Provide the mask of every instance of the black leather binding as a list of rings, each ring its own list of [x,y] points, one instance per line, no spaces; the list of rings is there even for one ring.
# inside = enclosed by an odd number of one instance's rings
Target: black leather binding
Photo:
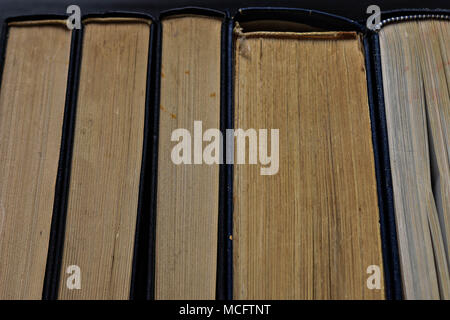
[[[233,246],[232,242],[233,226],[233,164],[224,164],[226,172],[225,176],[226,184],[224,199],[225,197],[225,212],[224,216],[225,222],[225,262],[226,260],[225,269],[226,300],[232,300],[233,294]],[[233,78],[234,74],[233,69],[234,64],[233,49],[233,35],[234,21],[230,19],[226,24],[227,33],[226,36],[226,49],[227,53],[226,60],[227,65],[226,66],[226,111],[227,115],[225,119],[227,129],[234,129],[234,95]]]
[[[150,262],[148,253],[149,249],[148,244],[148,240],[150,236],[150,228],[152,224],[150,213],[151,203],[151,199],[150,194],[152,186],[152,171],[151,173],[152,147],[153,143],[152,138],[152,132],[154,115],[153,111],[154,87],[155,80],[153,76],[155,66],[153,57],[155,53],[154,51],[157,28],[155,19],[151,18],[150,34],[148,54],[147,79],[146,89],[145,112],[145,121],[141,170],[136,227],[136,231],[134,245],[134,255],[132,267],[132,274],[130,290],[130,299],[145,299],[147,289],[146,285],[148,277],[148,266]]]
[[[226,200],[227,195],[226,191],[228,187],[227,184],[227,176],[228,172],[225,163],[219,167],[219,190],[218,235],[217,264],[216,299],[221,300],[225,300],[227,297],[226,261],[227,250],[226,252],[227,234],[227,228],[226,230],[227,220]],[[227,47],[228,25],[228,16],[222,24],[221,35],[221,71],[220,106],[220,128],[224,140],[226,139],[227,119],[228,112],[227,107],[227,102],[228,98],[227,93],[227,85],[228,53],[226,49]],[[222,141],[223,150],[225,150],[225,141]],[[225,153],[222,151],[222,157],[225,157]]]
[[[239,9],[237,14],[234,17],[234,21],[243,22],[261,20],[282,20],[286,21],[297,22],[329,31],[353,31],[362,32],[366,29],[362,25],[350,19],[329,13],[315,10],[299,8],[263,7],[251,7],[247,8],[243,8]]]
[[[448,15],[450,14],[450,10],[442,8],[440,9],[418,8],[406,7],[404,8],[397,9],[386,11],[381,11],[381,20],[403,16],[424,15],[430,14],[441,15]],[[450,7],[449,3],[446,7]]]
[[[150,300],[154,300],[155,280],[155,252],[156,230],[156,204],[157,200],[156,196],[157,192],[157,180],[158,158],[159,124],[160,110],[159,106],[160,102],[161,65],[161,57],[162,49],[161,42],[162,34],[161,23],[158,21],[155,26],[156,40],[154,54],[155,58],[153,64],[154,65],[152,78],[154,85],[152,100],[153,104],[152,111],[153,109],[152,132],[151,140],[152,144],[151,150],[150,175],[150,190],[149,199],[150,203],[149,208],[149,237],[146,242],[148,246],[148,255],[149,262],[147,268],[147,275],[145,295],[145,299]]]
[[[392,186],[386,184],[386,175],[390,174],[389,163],[385,162],[390,160],[385,155],[388,147],[384,140],[385,134],[382,119],[379,111],[380,107],[377,97],[378,89],[376,86],[376,77],[374,71],[377,71],[372,59],[372,46],[370,34],[366,34],[364,38],[364,42],[368,88],[368,93],[372,132],[372,140],[375,157],[375,169],[377,180],[378,203],[380,211],[380,227],[382,244],[385,287],[386,298],[390,300],[398,300],[402,298],[401,291],[401,280],[399,276],[398,250],[393,208],[391,199],[392,193]]]
[[[392,297],[398,299],[402,299],[402,287],[401,282],[399,256],[395,218],[393,193],[388,141],[385,113],[382,80],[378,36],[376,33],[372,39],[372,54],[374,69],[374,83],[372,86],[376,91],[377,102],[376,107],[376,119],[378,135],[377,143],[381,151],[380,160],[382,173],[381,178],[384,194],[383,208],[385,212],[385,232],[382,238],[383,244],[388,250],[384,255],[385,263],[390,263],[391,273],[391,278],[394,283],[390,285],[392,292]]]

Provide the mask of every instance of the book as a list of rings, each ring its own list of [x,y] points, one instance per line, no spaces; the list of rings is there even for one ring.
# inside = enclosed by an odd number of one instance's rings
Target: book
[[[401,285],[404,299],[449,299],[450,169],[448,132],[450,97],[450,23],[446,16],[420,15],[384,20],[378,33],[361,34],[362,24],[310,10],[240,9],[232,19],[213,10],[186,8],[162,13],[155,24],[146,14],[93,14],[89,8],[83,10],[82,31],[71,30],[61,18],[23,21],[8,18],[2,43],[0,103],[0,299],[60,299],[105,300],[150,298],[164,299],[385,299],[399,296]],[[189,304],[179,312],[195,313]],[[371,93],[376,90],[379,96],[375,102]],[[371,66],[377,67],[373,82]]]
[[[150,24],[149,20],[137,18],[90,18],[83,21],[84,25],[78,95],[76,114],[64,244],[59,287],[59,299],[129,299],[130,288],[137,213],[143,144]],[[77,283],[73,276],[78,269],[81,280]]]
[[[256,129],[279,130],[279,171],[272,175],[260,175],[264,164],[248,165],[234,164],[233,227],[233,299],[384,299],[383,264],[381,246],[377,192],[364,56],[361,35],[355,32],[325,32],[310,30],[303,32],[301,26],[293,32],[252,28],[248,32],[244,23],[234,28],[234,126],[243,130]],[[371,282],[372,270],[376,270],[379,282]],[[267,150],[267,155],[277,151],[273,147]],[[249,138],[244,150],[249,153]]]
[[[417,21],[411,20],[400,23],[389,24],[381,28],[379,35],[383,84],[391,171],[392,175],[397,232],[404,297],[408,299],[450,299],[449,263],[450,209],[449,139],[450,107],[450,89],[449,85],[450,71],[450,22],[435,20]]]
[[[216,294],[216,282],[219,200],[219,164],[194,163],[194,149],[189,156],[191,164],[176,164],[172,159],[172,150],[176,144],[172,133],[177,129],[185,129],[194,135],[194,121],[200,121],[203,129],[220,128],[220,89],[221,34],[222,20],[214,17],[187,15],[168,16],[162,20],[162,46],[161,79],[157,185],[156,215],[155,266],[155,299],[214,299]],[[206,144],[201,136],[200,148]]]
[[[0,93],[0,288],[0,299],[41,299],[45,274],[53,209],[54,195],[60,151],[71,43],[71,32],[67,29],[63,20],[40,20],[36,21],[10,22],[8,26],[8,37]]]

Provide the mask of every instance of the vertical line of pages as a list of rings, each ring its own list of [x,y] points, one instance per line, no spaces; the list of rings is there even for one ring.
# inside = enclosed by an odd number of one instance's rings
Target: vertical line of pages
[[[195,11],[166,13],[161,19],[161,39],[157,51],[161,53],[161,59],[157,61],[161,66],[157,73],[158,81],[161,81],[159,96],[155,103],[155,107],[159,121],[155,125],[155,133],[158,141],[154,153],[157,160],[154,165],[155,190],[154,217],[154,276],[149,295],[157,299],[211,299],[223,297],[221,268],[217,263],[221,260],[222,222],[218,219],[223,219],[220,190],[223,179],[223,170],[216,165],[176,165],[172,163],[170,150],[174,143],[170,141],[171,132],[179,128],[187,128],[192,133],[193,120],[203,121],[203,130],[211,128],[223,129],[224,86],[225,82],[224,73],[225,60],[223,16]],[[207,37],[212,42],[208,43],[214,54],[206,51]],[[215,71],[208,69],[205,59],[210,59],[209,64]],[[203,223],[210,227],[203,230]],[[201,183],[200,175],[206,179]],[[209,28],[214,28],[213,34]]]
[[[2,68],[1,103],[1,128],[10,131],[1,133],[0,139],[2,163],[2,190],[0,195],[2,223],[7,222],[9,228],[2,227],[2,249],[1,296],[5,299],[38,299],[42,298],[46,268],[46,262],[51,230],[55,185],[59,172],[58,166],[62,136],[66,95],[68,82],[68,72],[70,61],[71,33],[60,16],[47,16],[43,18],[35,17],[30,22],[17,19],[7,20],[3,26]],[[7,114],[20,113],[23,108],[27,109],[15,123],[8,122]],[[31,207],[27,205],[34,194],[34,201]],[[9,50],[5,41],[9,32]],[[20,198],[24,191],[29,199]],[[12,73],[14,66],[22,68]],[[27,132],[29,136],[21,138],[21,134]],[[54,50],[52,57],[47,50]],[[30,143],[22,152],[21,147]],[[44,191],[39,197],[41,187]],[[6,54],[10,49],[15,51]],[[8,144],[10,148],[3,150]],[[16,130],[23,127],[22,131]]]
[[[84,86],[84,92],[90,89],[86,87],[86,83],[82,83],[89,80],[83,81],[83,70],[87,79],[92,76],[103,76],[103,74],[109,72],[107,69],[97,71],[96,74],[94,69],[95,65],[85,66],[89,71],[83,69],[83,58],[90,57],[95,59],[92,53],[85,52],[86,50],[93,50],[93,47],[86,48],[86,41],[88,41],[86,37],[86,23],[88,26],[87,28],[92,28],[93,25],[99,28],[97,32],[89,34],[89,37],[97,36],[98,32],[108,31],[108,28],[114,28],[117,31],[109,33],[112,37],[115,37],[115,32],[118,34],[127,34],[126,37],[114,40],[111,37],[105,38],[103,45],[110,46],[111,53],[108,54],[116,54],[114,52],[118,53],[116,45],[122,45],[121,41],[125,41],[127,38],[134,34],[135,37],[141,37],[143,41],[148,41],[147,46],[138,50],[142,50],[141,56],[137,56],[139,63],[144,63],[145,60],[146,67],[145,68],[136,69],[136,72],[139,72],[140,79],[135,80],[124,77],[123,72],[127,72],[127,69],[114,71],[114,69],[127,64],[126,56],[117,56],[119,60],[111,60],[111,58],[116,59],[113,55],[109,58],[112,63],[110,67],[112,72],[116,72],[117,78],[104,78],[104,80],[95,80],[98,83],[98,81],[113,80],[114,81],[124,81],[120,86],[132,84],[129,81],[138,81],[136,82],[141,91],[137,102],[132,102],[133,100],[120,102],[119,104],[116,104],[116,109],[107,109],[114,105],[114,100],[111,100],[112,105],[104,104],[104,112],[102,119],[95,120],[94,115],[97,109],[100,108],[101,105],[96,106],[95,109],[91,109],[92,116],[90,114],[79,114],[81,109],[79,104],[84,101],[77,100],[77,120],[74,119],[75,122],[74,146],[76,148],[77,142],[77,133],[78,139],[85,139],[83,146],[88,148],[92,137],[97,136],[99,140],[97,140],[100,144],[94,147],[99,149],[99,152],[107,152],[98,154],[99,157],[120,155],[115,151],[116,146],[111,149],[101,149],[106,147],[109,148],[106,144],[109,137],[106,133],[99,135],[94,130],[93,132],[88,132],[97,122],[99,130],[101,130],[102,122],[106,121],[110,117],[111,121],[115,122],[115,117],[120,117],[120,113],[126,112],[121,110],[122,107],[127,107],[127,104],[132,103],[130,112],[140,112],[141,116],[138,116],[136,129],[133,129],[133,126],[130,127],[134,132],[130,131],[130,134],[137,134],[138,139],[141,141],[134,144],[137,149],[134,151],[125,151],[125,154],[141,154],[141,156],[133,160],[137,169],[139,166],[142,167],[134,174],[134,177],[130,182],[134,186],[132,188],[135,194],[129,208],[133,210],[130,212],[124,207],[118,212],[118,216],[114,219],[120,219],[115,222],[115,231],[106,227],[108,221],[114,223],[111,218],[108,218],[109,212],[104,212],[102,210],[103,205],[108,206],[108,202],[105,202],[98,209],[93,209],[92,213],[85,217],[88,218],[90,217],[94,218],[96,214],[104,215],[104,218],[97,219],[98,227],[108,229],[104,229],[106,233],[104,234],[110,238],[109,240],[101,240],[97,243],[95,241],[96,230],[86,224],[79,231],[82,234],[84,230],[89,227],[91,231],[86,236],[91,237],[94,243],[91,243],[92,246],[76,249],[77,244],[79,247],[80,241],[72,242],[75,239],[83,240],[72,232],[70,232],[73,225],[69,224],[81,219],[74,217],[70,220],[70,216],[67,217],[67,221],[69,225],[66,225],[64,246],[65,248],[63,252],[63,264],[60,266],[61,275],[58,298],[68,298],[70,296],[71,299],[124,299],[129,297],[135,298],[134,290],[140,290],[134,285],[137,276],[138,279],[142,278],[142,271],[136,268],[141,268],[141,263],[145,269],[145,254],[140,253],[141,249],[138,247],[139,237],[143,234],[141,232],[142,227],[145,230],[143,223],[145,223],[147,220],[143,211],[145,204],[142,204],[142,191],[146,187],[144,174],[146,163],[145,151],[143,150],[147,147],[146,133],[148,129],[149,113],[148,87],[150,84],[148,82],[150,64],[148,65],[149,55],[151,54],[151,20],[145,17],[135,17],[117,15],[111,17],[92,17],[86,19],[83,27],[84,38],[79,41],[83,41],[83,52],[79,55],[80,62],[80,86]],[[101,269],[101,264],[96,267],[91,265],[80,266],[82,272],[85,271],[83,284],[85,285],[84,290],[77,291],[77,290],[68,291],[65,285],[66,274],[65,274],[65,268],[72,263],[70,260],[81,260],[82,263],[86,256],[83,258],[83,254],[85,253],[79,250],[84,250],[88,252],[94,249],[95,246],[101,246],[110,244],[107,243],[110,240],[116,242],[111,237],[118,239],[120,236],[125,238],[125,241],[121,238],[118,240],[117,245],[119,247],[126,244],[127,247],[122,247],[121,251],[117,251],[118,257],[114,258],[116,248],[109,248],[112,249],[113,259],[99,260],[99,264],[103,260],[104,266],[109,265],[113,269],[109,270]],[[83,174],[83,168],[88,168],[89,165],[88,161],[87,164],[83,158],[79,158],[75,160],[75,166],[77,161],[82,161],[86,163],[80,169],[74,168],[74,157],[78,156],[75,148],[72,158],[72,175],[69,183],[71,186],[68,191],[67,199],[66,199],[68,208],[70,208],[70,191],[74,187],[73,181],[76,176],[73,175],[73,170],[78,170],[78,174]],[[105,92],[92,92],[94,94],[94,99],[97,94],[97,97],[100,98],[99,103],[104,99],[109,99]],[[114,128],[117,127],[119,131],[123,123],[124,126],[127,123],[122,120],[112,127],[111,137],[114,137]],[[96,183],[95,178],[90,180],[82,180],[77,181],[88,186]],[[68,256],[71,251],[66,251],[69,250],[67,247],[68,243],[72,243],[70,250],[78,250],[78,253],[75,252],[75,255]],[[116,176],[117,179],[120,179],[116,183],[120,184],[123,181],[127,179],[127,176]],[[90,219],[82,219],[76,223],[90,223]],[[127,223],[126,220],[122,220],[123,215],[131,215]],[[87,261],[91,261],[93,257],[95,259],[102,257],[96,254],[92,256]],[[87,150],[86,156],[90,154],[95,155],[96,150],[92,151]],[[88,193],[82,196],[81,201],[85,201],[86,197],[89,197]],[[116,261],[121,264],[118,266],[119,270],[117,270],[114,264]],[[83,134],[87,133],[90,134],[89,138],[83,138]],[[93,273],[96,275],[95,278],[85,277]],[[117,168],[112,170],[127,170],[126,167]],[[115,171],[109,173],[109,177],[116,175]],[[88,206],[85,212],[87,213],[91,210]],[[116,277],[118,276],[125,279],[125,282]],[[146,32],[140,35],[140,29]],[[90,99],[83,103],[92,103]],[[128,29],[133,33],[128,36]],[[123,224],[125,228],[123,231],[120,226]],[[104,276],[112,277],[109,281]],[[78,97],[80,94],[79,89],[76,95]],[[115,92],[113,91],[109,93],[114,96]],[[104,163],[103,166],[108,166],[108,162]],[[78,210],[72,203],[72,208]],[[96,47],[97,49],[104,50],[101,47]],[[119,191],[118,198],[123,191]],[[97,43],[89,43],[91,46]],[[101,56],[101,58],[107,58],[107,56]],[[74,211],[74,214],[78,215],[77,211]],[[111,205],[116,206],[115,203],[111,203]],[[124,201],[131,201],[123,198]],[[105,185],[103,187],[107,188],[109,186]],[[124,253],[127,257],[122,257]],[[106,179],[109,179],[108,176],[105,176]],[[108,33],[104,35],[108,37]],[[135,47],[137,51],[139,47]],[[80,200],[78,195],[78,203]],[[64,263],[64,259],[68,260]],[[123,205],[127,206],[126,202]],[[133,144],[132,141],[128,143]],[[139,153],[135,152],[140,150]],[[143,251],[146,246],[144,245]],[[139,266],[136,265],[137,261]],[[132,96],[130,99],[134,99]],[[116,161],[119,161],[118,157]],[[132,169],[134,172],[136,169]],[[106,184],[108,180],[105,180]],[[117,206],[121,205],[118,203]],[[114,75],[109,76],[114,77]],[[67,237],[70,236],[68,240]],[[111,163],[114,166],[114,163]],[[95,175],[95,172],[92,172]],[[114,201],[117,201],[117,198]]]

